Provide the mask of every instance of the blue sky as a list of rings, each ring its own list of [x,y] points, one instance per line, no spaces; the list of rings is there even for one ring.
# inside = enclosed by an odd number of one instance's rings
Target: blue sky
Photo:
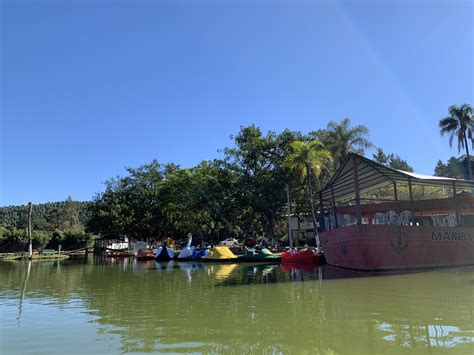
[[[397,153],[421,173],[431,174],[438,159],[445,160],[458,153],[456,147],[450,149],[446,138],[440,138],[437,123],[451,104],[473,103],[473,3],[469,1],[200,1],[5,1],[1,2],[1,160],[0,205],[63,200],[69,195],[78,200],[88,200],[103,189],[103,180],[125,173],[124,167],[147,163],[155,158],[162,162],[175,162],[185,167],[220,156],[217,150],[232,144],[229,135],[238,132],[240,126],[254,123],[263,129],[279,132],[286,128],[306,132],[325,127],[328,121],[349,117],[353,123],[369,126],[371,140],[387,152]]]

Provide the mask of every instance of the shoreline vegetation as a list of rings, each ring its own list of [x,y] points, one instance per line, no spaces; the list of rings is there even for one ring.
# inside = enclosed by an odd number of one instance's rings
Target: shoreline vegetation
[[[354,152],[363,155],[368,148],[376,152],[369,158],[395,169],[413,171],[412,167],[397,154],[384,152],[370,141],[368,128],[362,125],[354,125],[346,118],[340,122],[330,121],[326,128],[304,133],[287,129],[278,134],[272,131],[264,133],[255,125],[241,127],[239,132],[231,137],[234,145],[219,151],[224,157],[218,159],[206,160],[191,168],[183,168],[173,163],[162,164],[156,160],[135,168],[126,168],[126,175],[112,178],[105,182],[105,189],[88,202],[77,202],[68,197],[66,201],[33,205],[32,219],[32,242],[34,250],[52,249],[57,250],[60,245],[63,251],[90,247],[95,239],[114,239],[127,237],[131,240],[144,240],[155,243],[165,238],[182,239],[191,233],[201,240],[212,244],[229,237],[244,238],[263,236],[275,241],[288,235],[288,206],[291,214],[307,221],[318,220],[314,210],[318,211],[316,193],[329,179],[347,153]],[[471,175],[469,147],[473,143],[472,128],[474,122],[471,104],[449,107],[449,115],[439,121],[440,134],[449,136],[449,144],[458,143],[458,152],[465,151],[467,156],[459,158],[452,157],[445,163],[439,160],[434,168],[434,175],[468,180]],[[27,220],[28,206],[0,206],[0,257],[6,253],[25,252],[28,248]],[[290,207],[287,202],[287,190],[290,196]]]

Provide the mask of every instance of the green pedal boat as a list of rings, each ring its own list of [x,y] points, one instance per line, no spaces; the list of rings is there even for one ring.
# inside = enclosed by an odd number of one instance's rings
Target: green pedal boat
[[[270,251],[269,249],[265,248],[260,249],[250,248],[245,247],[245,251],[243,255],[239,257],[239,261],[260,262],[279,262],[281,259],[281,254],[279,253],[275,254]]]

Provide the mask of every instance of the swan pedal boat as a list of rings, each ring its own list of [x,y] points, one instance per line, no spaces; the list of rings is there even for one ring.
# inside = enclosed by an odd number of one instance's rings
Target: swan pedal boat
[[[207,255],[208,251],[207,248],[199,249],[191,245],[192,243],[192,235],[189,235],[189,238],[186,247],[183,248],[178,255],[176,259],[179,261],[194,261],[199,260],[203,257]]]
[[[167,246],[166,242],[163,242],[163,246],[158,247],[156,253],[155,261],[168,261],[174,259],[174,253],[173,249]]]

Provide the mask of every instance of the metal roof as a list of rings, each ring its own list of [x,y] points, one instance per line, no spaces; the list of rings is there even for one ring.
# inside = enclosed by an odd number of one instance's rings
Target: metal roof
[[[409,184],[410,179],[412,184],[452,187],[454,181],[458,190],[466,189],[470,190],[474,188],[474,181],[460,180],[449,178],[423,175],[394,169],[386,166],[355,153],[349,153],[346,157],[341,165],[330,180],[320,192],[322,193],[323,201],[330,201],[332,198],[332,189],[336,200],[354,197],[355,191],[353,166],[355,161],[357,168],[359,187],[360,193],[366,192],[381,187],[395,183]]]

